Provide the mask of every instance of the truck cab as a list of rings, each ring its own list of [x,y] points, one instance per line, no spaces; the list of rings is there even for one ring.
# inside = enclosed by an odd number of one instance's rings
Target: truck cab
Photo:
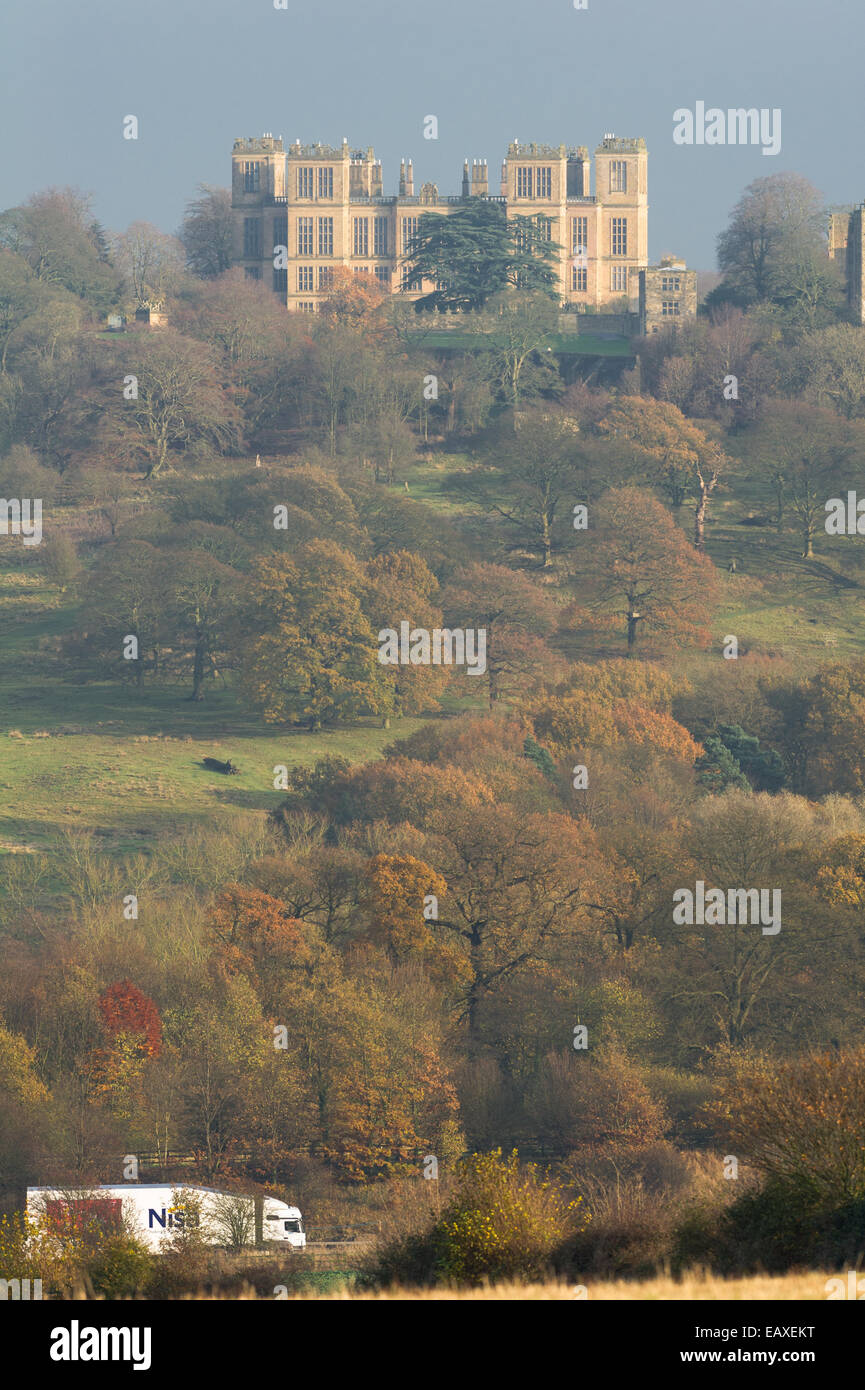
[[[300,1249],[306,1246],[306,1235],[300,1210],[276,1199],[265,1198],[263,1212],[263,1240],[288,1244]]]

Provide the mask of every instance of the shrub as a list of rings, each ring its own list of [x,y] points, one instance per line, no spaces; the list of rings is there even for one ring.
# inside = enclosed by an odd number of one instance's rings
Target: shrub
[[[784,1060],[748,1057],[732,1060],[718,1101],[708,1109],[722,1121],[731,1152],[747,1153],[749,1162],[768,1183],[801,1193],[811,1193],[826,1209],[846,1206],[849,1202],[865,1199],[865,1047],[822,1053]]]
[[[521,1167],[516,1150],[506,1159],[498,1149],[485,1154],[474,1154],[460,1162],[457,1191],[441,1216],[427,1229],[402,1236],[379,1252],[367,1277],[376,1283],[426,1284],[440,1281],[472,1285],[508,1279],[535,1280],[550,1272],[559,1248],[586,1224],[581,1198],[572,1199],[562,1189],[543,1179],[534,1163]]]
[[[152,1281],[156,1259],[139,1241],[124,1232],[108,1234],[95,1256],[88,1263],[88,1274],[95,1293],[109,1299],[131,1297],[141,1292]]]

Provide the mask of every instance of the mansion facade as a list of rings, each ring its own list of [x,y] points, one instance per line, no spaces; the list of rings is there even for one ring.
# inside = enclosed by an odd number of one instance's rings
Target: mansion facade
[[[387,291],[415,300],[435,287],[415,280],[403,262],[424,212],[446,216],[476,197],[499,203],[508,217],[519,215],[536,218],[545,237],[558,246],[558,289],[563,308],[638,314],[642,330],[696,311],[695,274],[678,261],[648,267],[647,149],[644,140],[606,135],[590,160],[588,148],[512,143],[502,164],[498,191],[491,190],[487,161],[464,163],[460,195],[441,195],[434,183],[423,183],[416,192],[412,161],[401,161],[397,195],[385,196],[381,164],[373,151],[298,142],[286,148],[282,139],[269,135],[235,140],[232,155],[233,260],[251,277],[269,285],[291,311],[314,312],[328,291],[334,266],[375,277]]]

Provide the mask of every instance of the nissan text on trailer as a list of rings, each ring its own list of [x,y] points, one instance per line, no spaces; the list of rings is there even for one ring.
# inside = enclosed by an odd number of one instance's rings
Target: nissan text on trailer
[[[148,1249],[158,1252],[184,1229],[198,1228],[205,1243],[213,1245],[253,1245],[258,1238],[298,1248],[306,1247],[306,1235],[300,1210],[272,1197],[258,1198],[201,1187],[172,1184],[138,1184],[127,1183],[74,1191],[48,1187],[32,1187],[27,1189],[27,1213],[30,1218],[44,1216],[53,1224],[77,1219],[121,1226],[137,1236]]]

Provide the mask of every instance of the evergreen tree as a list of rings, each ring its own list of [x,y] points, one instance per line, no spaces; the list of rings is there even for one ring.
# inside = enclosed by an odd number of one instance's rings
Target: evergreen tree
[[[550,780],[554,780],[556,774],[554,762],[549,752],[535,741],[532,736],[528,734],[523,745],[525,757],[532,761],[539,770]]]
[[[732,787],[750,791],[751,787],[738,762],[718,736],[712,735],[704,740],[704,753],[696,760],[695,765],[699,775],[697,780],[713,794],[718,794]]]
[[[754,789],[758,791],[779,791],[786,778],[786,769],[780,754],[774,749],[761,746],[757,736],[746,734],[741,726],[721,724],[718,729],[718,737],[734,758]]]
[[[416,301],[417,311],[426,309],[478,311],[493,297],[513,287],[528,291],[541,291],[554,298],[557,280],[553,259],[560,248],[546,237],[546,228],[539,219],[530,217],[507,218],[501,205],[476,198],[449,216],[427,213],[419,216],[418,229],[404,261],[413,279],[433,281],[438,288]]]

